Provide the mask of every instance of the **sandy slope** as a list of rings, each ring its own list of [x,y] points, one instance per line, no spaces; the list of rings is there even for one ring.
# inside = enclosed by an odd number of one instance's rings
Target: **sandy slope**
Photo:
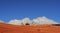
[[[30,26],[29,25],[27,26],[28,25],[22,26],[24,25],[20,26],[12,25],[8,24],[0,23],[0,33],[60,33],[60,26],[56,26],[48,25],[42,25],[32,26],[34,25]]]

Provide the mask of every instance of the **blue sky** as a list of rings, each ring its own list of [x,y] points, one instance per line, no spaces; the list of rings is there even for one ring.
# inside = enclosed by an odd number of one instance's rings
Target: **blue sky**
[[[60,0],[0,0],[0,20],[4,20],[2,21],[8,22],[9,20],[16,19],[22,19],[26,17],[29,17],[31,19],[36,18],[40,16],[46,16],[46,17],[54,20],[60,22]]]

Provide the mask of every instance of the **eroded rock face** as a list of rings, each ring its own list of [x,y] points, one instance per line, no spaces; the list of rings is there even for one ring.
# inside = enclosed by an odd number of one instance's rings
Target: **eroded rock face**
[[[37,26],[32,25],[30,26],[29,24],[25,25],[19,25],[21,26],[16,25],[12,25],[8,24],[0,23],[0,33],[60,33],[60,26],[55,26],[46,24],[40,25],[35,25]]]
[[[30,25],[34,25],[32,24],[36,25],[45,24],[59,24],[59,23],[46,17],[44,16],[40,16],[42,17],[38,17],[34,19],[26,18],[19,20],[16,19],[12,20],[9,21],[8,24],[19,25],[26,25],[28,23]]]

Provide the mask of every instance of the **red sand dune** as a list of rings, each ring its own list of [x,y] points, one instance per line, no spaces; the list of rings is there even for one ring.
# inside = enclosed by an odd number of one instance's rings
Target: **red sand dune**
[[[35,26],[31,25],[33,26],[25,25],[20,26],[7,24],[1,23],[0,24],[0,33],[60,33],[60,26],[47,25],[39,25]]]

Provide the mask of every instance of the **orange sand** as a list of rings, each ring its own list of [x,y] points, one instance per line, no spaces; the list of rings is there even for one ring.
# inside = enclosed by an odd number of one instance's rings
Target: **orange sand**
[[[23,26],[22,24],[22,26],[12,25],[8,24],[0,23],[0,33],[60,33],[60,26],[56,26],[48,25],[42,25],[32,26],[34,25],[31,26],[27,25]]]

